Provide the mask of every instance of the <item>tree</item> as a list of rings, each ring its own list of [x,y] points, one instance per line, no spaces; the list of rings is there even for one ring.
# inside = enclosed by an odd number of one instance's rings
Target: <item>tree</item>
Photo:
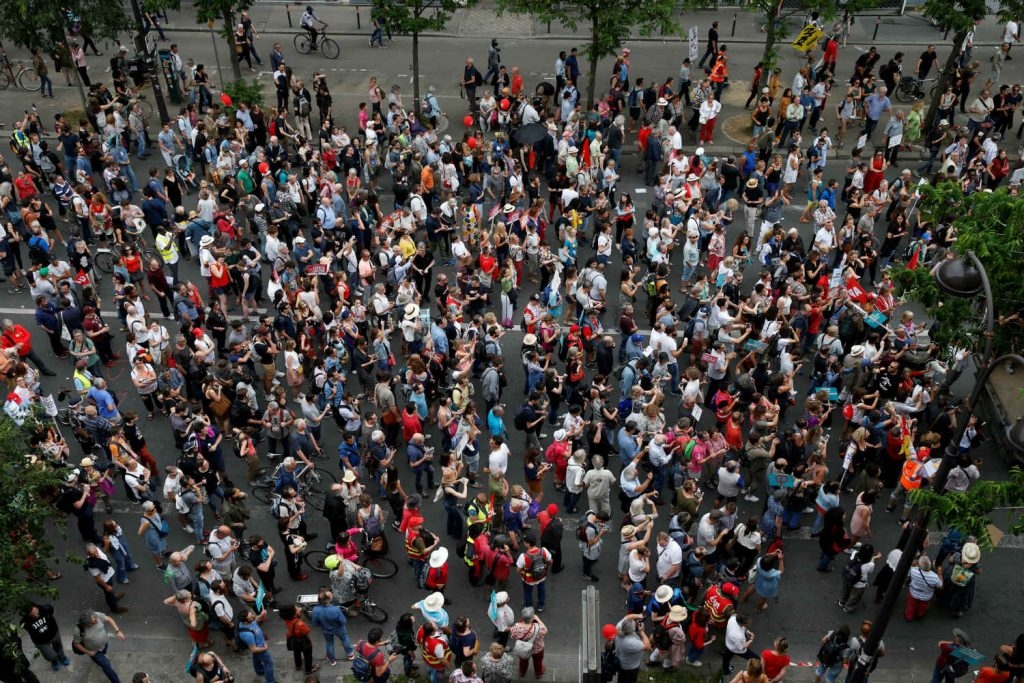
[[[930,512],[930,521],[959,531],[965,536],[975,536],[981,548],[990,549],[994,547],[990,534],[991,514],[996,508],[1017,507],[1024,506],[1024,469],[1018,466],[1011,468],[1007,481],[976,481],[965,493],[951,492],[937,493],[929,487],[923,487],[912,492],[910,497],[916,507],[922,507]],[[1024,514],[1008,531],[1017,534],[1024,530]]]
[[[1020,276],[1021,257],[1024,252],[1024,203],[1001,188],[993,192],[976,192],[967,196],[958,182],[950,180],[921,186],[921,197],[918,207],[922,220],[934,227],[940,224],[951,225],[956,229],[956,250],[962,253],[973,251],[984,264],[992,286],[996,318],[1014,315],[1024,300],[1024,280]],[[893,274],[904,295],[920,301],[928,310],[929,316],[939,324],[931,339],[942,348],[975,348],[982,326],[983,302],[949,297],[940,290],[926,265],[913,270],[898,267]],[[1020,324],[996,325],[994,351],[996,356],[1008,350],[1013,336],[1022,334]]]
[[[104,0],[8,0],[0,3],[0,36],[25,49],[40,48],[49,53],[73,31],[73,17],[77,17],[93,39],[102,42],[120,42],[120,33],[134,30],[134,21],[125,3]],[[142,4],[147,10],[168,9],[177,9],[180,0],[148,0]]]
[[[765,15],[765,42],[762,61],[764,68],[764,77],[766,82],[771,71],[778,67],[779,59],[778,44],[790,35],[791,21],[794,16],[806,17],[817,11],[820,21],[831,22],[838,15],[841,6],[843,11],[852,15],[876,5],[878,0],[850,0],[842,4],[837,0],[810,0],[806,2],[787,2],[783,0],[752,0],[748,8],[753,12]]]
[[[444,29],[456,10],[468,6],[463,0],[409,0],[405,2],[390,2],[386,0],[379,0],[374,3],[372,16],[393,33],[412,36],[412,59],[414,110],[418,114],[420,110],[420,77],[419,38],[421,33],[431,31],[440,31]]]
[[[630,2],[617,2],[610,0],[562,0],[556,3],[549,0],[498,0],[498,10],[532,15],[543,22],[558,21],[575,33],[585,29],[590,40],[583,45],[583,55],[589,62],[588,82],[586,88],[587,108],[593,108],[597,83],[597,67],[600,59],[614,55],[635,29],[645,36],[656,34],[667,36],[678,35],[680,28],[674,16],[676,9],[676,0],[634,0]]]
[[[986,0],[926,0],[920,11],[941,30],[953,33],[952,47],[935,89],[935,95],[926,114],[924,124],[926,128],[931,128],[937,114],[939,100],[947,84],[953,80],[955,71],[968,35],[974,28],[989,12]],[[1001,21],[1022,16],[1024,12],[1024,3],[1019,0],[998,0],[998,15]]]
[[[201,23],[209,23],[212,29],[214,23],[223,21],[223,26],[220,33],[227,43],[234,78],[235,82],[242,80],[239,58],[235,51],[235,47],[233,35],[236,24],[236,14],[249,9],[255,0],[195,0],[194,5],[197,20]]]
[[[0,593],[6,597],[0,603],[0,621],[17,623],[16,615],[30,602],[40,597],[57,595],[55,585],[47,581],[47,574],[55,557],[52,538],[63,533],[65,521],[53,504],[54,496],[62,482],[58,471],[40,462],[32,464],[26,454],[31,452],[28,442],[28,427],[19,425],[4,415],[0,420],[0,498],[4,503],[0,508],[0,529],[4,530],[4,538],[0,545]]]

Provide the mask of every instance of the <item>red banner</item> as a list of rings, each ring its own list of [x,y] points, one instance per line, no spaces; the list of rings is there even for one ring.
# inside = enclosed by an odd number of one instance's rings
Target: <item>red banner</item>
[[[857,278],[851,277],[846,281],[845,285],[849,298],[861,303],[867,302],[868,298],[867,292],[862,287]]]

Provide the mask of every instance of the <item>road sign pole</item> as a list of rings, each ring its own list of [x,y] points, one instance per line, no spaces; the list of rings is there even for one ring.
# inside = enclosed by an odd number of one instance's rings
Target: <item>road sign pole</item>
[[[146,33],[142,16],[139,0],[131,0],[131,6],[136,25],[135,45],[137,53],[144,55],[145,64],[148,71],[156,105],[161,123],[170,119],[163,91],[159,79],[155,52],[149,50],[145,40]]]
[[[211,40],[215,57],[215,61],[217,69],[217,73],[221,91],[224,91],[224,86],[223,69],[222,69],[219,57],[218,41],[214,29],[215,22],[210,19],[207,23],[210,33]]]
[[[872,40],[876,40],[878,33],[881,21],[880,16],[877,16],[876,19]]]

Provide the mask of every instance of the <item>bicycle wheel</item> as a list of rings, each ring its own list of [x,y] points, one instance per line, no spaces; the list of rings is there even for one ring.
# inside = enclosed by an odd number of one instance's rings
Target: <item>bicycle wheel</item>
[[[340,49],[339,44],[334,40],[326,37],[321,39],[320,50],[323,55],[324,56],[329,59],[336,59],[340,53]]]
[[[308,35],[304,33],[300,33],[295,35],[293,43],[297,51],[302,54],[309,54],[312,48],[312,44]]]
[[[917,94],[917,83],[915,79],[909,76],[901,79],[897,85],[895,95],[897,100],[905,103],[915,101]]]
[[[0,90],[5,90],[11,85],[13,81],[13,77],[5,70],[0,71]]]
[[[273,487],[274,486],[264,485],[253,487],[252,492],[253,497],[262,502],[270,505],[274,500],[275,494]]]
[[[70,409],[65,407],[59,410],[56,418],[59,423],[67,426],[71,426],[72,422],[71,411]]]
[[[141,254],[147,263],[151,260],[155,259],[163,266],[163,261],[158,252],[147,248],[142,250],[141,249]]]
[[[152,118],[154,112],[153,105],[148,101],[140,98],[137,102],[142,112],[144,118],[148,119]]]
[[[94,260],[96,267],[103,272],[109,274],[113,273],[114,267],[118,261],[117,255],[109,251],[104,251],[96,254]]]
[[[305,478],[305,484],[309,490],[319,492],[327,492],[333,484],[337,482],[337,476],[332,473],[328,470],[319,467],[309,471]]]
[[[40,79],[36,72],[33,68],[26,68],[18,75],[18,82],[21,88],[31,92],[38,91],[40,88]]]
[[[304,553],[303,560],[309,568],[315,571],[323,573],[326,573],[330,570],[324,566],[324,562],[329,554],[326,550],[315,550]]]
[[[373,623],[381,624],[386,622],[388,618],[387,612],[372,601],[365,600],[359,606],[359,612]]]
[[[318,511],[323,511],[326,498],[326,494],[322,491],[308,489],[302,493],[303,500]]]
[[[361,561],[363,566],[369,570],[374,577],[381,578],[392,578],[398,571],[398,567],[396,562],[385,556],[381,555],[366,554],[362,556]]]
[[[439,134],[444,132],[448,129],[449,125],[449,120],[446,115],[442,114],[438,119],[437,126],[434,131]]]

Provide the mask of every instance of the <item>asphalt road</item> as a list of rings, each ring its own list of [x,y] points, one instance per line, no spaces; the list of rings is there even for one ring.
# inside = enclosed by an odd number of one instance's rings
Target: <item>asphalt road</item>
[[[955,622],[938,608],[922,623],[907,625],[895,619],[886,640],[889,650],[873,679],[877,681],[920,679],[930,671],[936,641],[947,636],[954,625],[966,628],[981,651],[991,653],[999,643],[1011,640],[1024,617],[1020,595],[1019,550],[1001,549],[984,558],[985,571],[972,612]],[[149,670],[158,681],[185,680],[181,670],[190,646],[175,613],[158,602],[170,592],[147,560],[144,545],[133,536],[139,513],[122,502],[113,515],[127,530],[141,570],[132,574],[123,604],[131,610],[119,618],[129,640],[111,645],[111,656],[125,680],[136,670]],[[845,617],[835,603],[839,590],[839,575],[821,575],[813,570],[818,544],[796,537],[786,543],[787,565],[780,603],[752,619],[758,651],[780,634],[790,639],[795,660],[813,660],[820,634],[844,621],[853,625],[872,610]],[[299,73],[308,74],[315,68],[326,68],[340,107],[350,112],[363,96],[368,76],[378,72],[385,83],[400,82],[408,93],[408,53],[399,46],[370,52],[360,40],[351,39],[353,47],[342,52],[352,57],[329,64],[311,57],[295,57],[285,44],[289,61]],[[570,537],[562,542],[568,570],[550,579],[549,607],[543,617],[553,629],[548,641],[549,679],[566,681],[576,678],[579,628],[580,559]],[[483,57],[484,39],[471,43],[455,38],[438,38],[423,42],[421,61],[426,83],[439,83],[442,104],[455,122],[461,109],[450,83],[467,51]],[[65,564],[57,605],[67,640],[72,622],[80,609],[103,609],[103,600],[85,572]],[[391,554],[401,565],[397,577],[375,583],[371,594],[390,612],[392,619],[425,594],[416,589],[394,535]],[[506,59],[536,77],[544,77],[562,43],[505,40]],[[469,587],[459,566],[452,564],[452,615],[467,614],[487,641],[486,591]],[[633,52],[634,72],[662,77],[675,73],[682,47],[654,43],[637,45]],[[623,597],[614,580],[616,549],[611,542],[599,564],[602,622],[613,622],[622,611]],[[167,425],[159,420],[145,426],[150,449],[161,465],[173,462],[176,455]],[[70,670],[51,675],[44,663],[35,667],[46,681],[97,681],[103,678],[97,668],[77,658]],[[201,34],[176,34],[170,33],[181,46],[183,55],[212,63],[209,39]],[[885,553],[896,541],[896,523],[878,507],[875,546]],[[283,630],[274,616],[267,622],[280,672],[292,672],[291,660],[283,645]],[[50,357],[44,340],[37,339],[36,348],[62,376],[44,381],[48,390],[69,385],[71,369],[67,363]],[[24,295],[4,299],[3,316],[15,316],[32,330],[31,303]],[[269,513],[250,497],[253,519],[249,530],[276,539]],[[121,363],[110,371],[126,407],[140,408]],[[325,467],[337,473],[335,453],[338,437],[332,423],[324,424]],[[280,580],[288,596],[314,591],[321,577],[313,576],[303,584],[292,583],[282,570]],[[761,51],[755,44],[741,44],[735,49],[734,64],[749,64]],[[427,527],[443,532],[442,506],[426,503]],[[1006,471],[998,454],[986,453],[985,476],[1002,477]],[[22,106],[9,95],[0,97],[0,117],[9,121]],[[66,539],[58,542],[60,552],[80,553],[81,546],[72,527]],[[520,337],[515,331],[506,336],[503,349],[508,359],[517,356]],[[507,364],[510,390],[522,385],[519,363]],[[633,189],[643,186],[627,163],[621,187]],[[176,526],[170,536],[170,547],[185,547],[191,540]],[[326,523],[314,513],[309,520],[311,529],[326,537]],[[228,474],[244,482],[242,465],[229,457]],[[358,618],[349,625],[353,638],[364,635],[368,625]],[[228,663],[249,678],[249,663],[229,656]],[[808,238],[807,226],[796,223],[796,209],[789,209],[786,220]],[[760,513],[761,504],[741,502],[741,515]],[[72,93],[59,85],[57,105],[74,100]],[[520,435],[513,436],[514,464],[523,447]],[[842,166],[832,162],[826,176],[841,177]],[[518,405],[519,397],[514,390],[505,396],[509,406]],[[512,581],[513,604],[519,605],[521,590]],[[182,268],[185,276],[198,277],[191,263]],[[323,657],[319,636],[314,634],[316,656]],[[934,32],[922,31],[921,42],[935,39]],[[608,281],[617,282],[618,268],[611,268]],[[560,503],[560,498],[549,489],[545,498]],[[675,402],[669,401],[668,418],[674,418]],[[730,244],[739,227],[733,225],[727,238]],[[326,670],[327,674],[342,673],[344,665]],[[851,57],[843,52],[840,73]],[[807,677],[806,668],[792,678]],[[605,320],[617,319],[613,309]],[[710,651],[705,660],[718,661]]]

